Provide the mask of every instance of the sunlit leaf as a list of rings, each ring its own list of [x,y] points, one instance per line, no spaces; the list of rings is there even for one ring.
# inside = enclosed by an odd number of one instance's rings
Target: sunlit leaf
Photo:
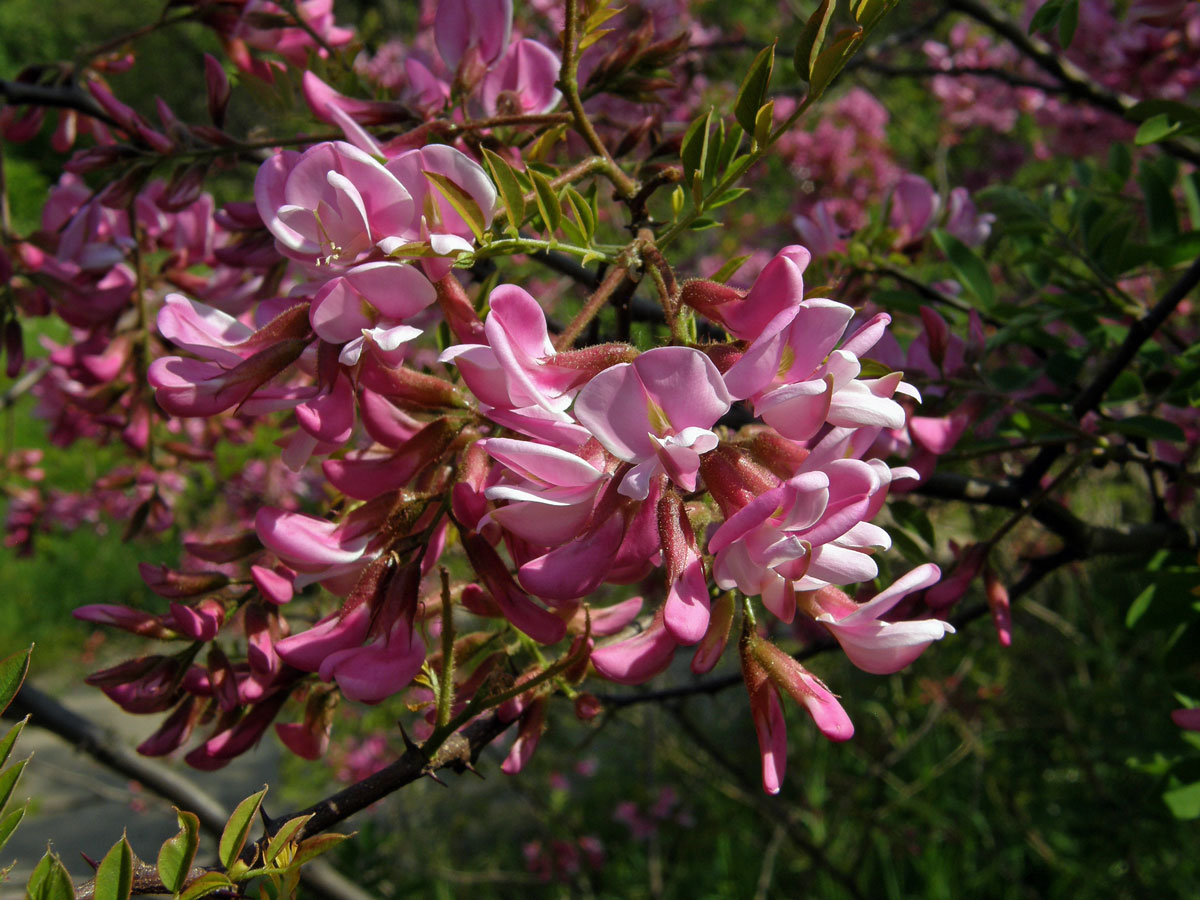
[[[95,900],[128,900],[131,894],[133,873],[133,857],[131,848],[124,834],[121,839],[111,848],[102,860],[96,872],[94,894]]]
[[[160,849],[157,860],[157,868],[163,884],[173,893],[180,891],[185,883],[197,850],[199,822],[196,814],[175,809],[180,830],[176,835],[165,842]]]
[[[734,109],[735,117],[743,129],[748,133],[754,133],[756,117],[767,96],[774,64],[775,46],[774,43],[759,52],[742,82],[736,97]]]
[[[291,819],[284,823],[271,838],[266,849],[265,859],[268,864],[273,864],[285,846],[296,836],[312,817],[312,814]]]
[[[451,179],[439,173],[424,171],[425,176],[439,193],[446,199],[468,226],[477,240],[481,239],[487,226],[483,211],[473,197]]]
[[[243,800],[236,808],[226,824],[220,839],[218,853],[221,863],[228,869],[240,855],[268,788],[264,786],[262,790]]]
[[[11,654],[0,661],[0,712],[7,708],[17,693],[27,674],[32,645],[28,649]]]
[[[805,81],[811,81],[814,67],[822,48],[827,30],[835,8],[834,0],[822,0],[813,14],[807,21],[798,39],[793,60],[797,74]]]
[[[541,173],[531,170],[529,173],[533,182],[537,206],[548,234],[551,238],[558,229],[562,216],[561,206],[557,195],[549,180]]]

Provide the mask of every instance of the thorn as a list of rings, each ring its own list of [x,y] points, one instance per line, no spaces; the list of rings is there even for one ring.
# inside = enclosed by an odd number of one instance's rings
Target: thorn
[[[266,835],[272,835],[275,833],[278,820],[268,815],[264,805],[260,805],[259,809],[259,813],[262,820]]]
[[[423,773],[435,782],[443,787],[448,787],[448,784],[443,780],[432,770],[427,770]]]
[[[80,855],[88,866],[94,871],[98,870],[99,862],[95,860],[82,851],[80,851]]]
[[[461,763],[461,767],[468,772],[474,775],[481,780],[486,780],[484,775],[476,768],[472,762],[468,761]]]
[[[420,750],[420,746],[413,741],[408,734],[402,722],[397,722],[401,737],[404,743],[406,751]]]

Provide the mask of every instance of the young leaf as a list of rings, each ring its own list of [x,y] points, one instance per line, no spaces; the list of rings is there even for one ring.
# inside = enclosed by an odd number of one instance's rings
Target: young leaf
[[[312,814],[291,819],[284,823],[271,838],[268,844],[265,857],[266,863],[270,865],[274,863],[283,849],[300,831],[308,821],[312,818]]]
[[[934,240],[945,255],[965,288],[978,299],[984,308],[991,307],[995,303],[994,286],[983,261],[974,251],[961,241],[948,233],[936,229],[933,233]]]
[[[291,865],[295,868],[306,863],[332,849],[350,837],[350,835],[334,834],[320,834],[306,839],[299,844]]]
[[[1049,0],[1035,12],[1030,22],[1028,33],[1032,34],[1049,29],[1058,22],[1065,0]]]
[[[26,900],[74,900],[75,896],[73,885],[68,872],[58,857],[48,848],[46,853],[32,872],[26,887]]]
[[[710,278],[711,281],[717,282],[722,284],[728,281],[745,262],[750,258],[750,254],[745,254],[731,259],[722,265]]]
[[[124,834],[121,839],[110,849],[101,862],[95,874],[94,900],[127,900],[131,896],[133,867],[132,860],[132,850]]]
[[[735,117],[746,133],[753,133],[756,116],[766,97],[773,69],[775,48],[774,43],[757,54],[740,86],[735,103]]]
[[[423,173],[436,189],[450,204],[468,226],[477,240],[481,239],[487,225],[483,212],[474,198],[448,177],[438,173],[424,171]]]
[[[596,222],[590,205],[582,195],[569,185],[564,192],[564,196],[572,214],[579,227],[583,237],[583,242],[590,242],[595,232]]]
[[[178,834],[166,841],[160,849],[157,860],[158,873],[164,885],[173,893],[179,892],[185,883],[193,862],[199,842],[198,833],[199,823],[197,815],[176,809],[177,818],[180,828]]]
[[[842,69],[863,39],[865,33],[861,27],[841,31],[834,40],[817,58],[812,67],[811,76],[810,96],[815,98],[820,96]]]
[[[9,767],[0,773],[0,811],[2,811],[12,795],[29,758],[27,758]]]
[[[821,50],[830,21],[835,8],[834,0],[823,0],[806,23],[799,37],[794,55],[794,63],[797,74],[805,81],[811,81],[814,67]]]
[[[230,868],[240,855],[267,790],[266,785],[262,790],[242,801],[237,807],[226,824],[219,842],[219,859],[226,868]]]
[[[23,682],[28,669],[29,659],[33,647],[32,645],[26,650],[17,652],[0,661],[0,712],[4,711],[12,701]]]
[[[23,729],[24,725],[28,722],[29,716],[26,717],[12,726],[6,734],[4,738],[0,740],[0,767],[5,765],[17,738]]]
[[[183,893],[179,895],[179,900],[199,900],[220,890],[230,888],[234,883],[222,872],[208,872],[193,881]]]
[[[549,180],[545,176],[538,172],[530,170],[530,174],[534,187],[536,202],[549,238],[558,230],[562,216],[561,207],[557,196]]]
[[[763,147],[767,142],[773,126],[774,116],[774,101],[768,101],[758,111],[755,117],[753,136],[755,143]]]
[[[684,184],[693,184],[693,173],[703,170],[706,159],[709,139],[709,132],[713,111],[711,106],[707,113],[695,119],[689,126],[684,136],[681,147],[681,160],[684,167]]]
[[[610,19],[622,12],[625,7],[621,6],[604,7],[597,10],[586,18],[583,29],[584,33],[590,33],[598,28]]]
[[[508,230],[516,238],[518,229],[525,217],[525,206],[523,192],[513,170],[506,160],[487,148],[483,148],[484,159],[490,170],[508,214]]]
[[[0,849],[4,846],[22,820],[27,809],[27,805],[13,811],[7,815],[0,819]]]
[[[544,158],[558,141],[566,135],[567,127],[565,123],[560,123],[547,130],[535,140],[533,144],[524,152],[523,157],[527,164]]]

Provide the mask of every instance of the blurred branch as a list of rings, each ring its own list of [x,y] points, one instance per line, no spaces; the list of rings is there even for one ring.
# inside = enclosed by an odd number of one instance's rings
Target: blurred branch
[[[926,78],[942,75],[954,77],[968,76],[986,78],[1000,81],[1015,87],[1023,87],[1034,88],[1047,93],[1070,93],[1069,89],[1060,84],[1054,84],[1025,77],[1015,73],[995,68],[952,66],[941,68],[933,66],[894,66],[871,59],[863,60],[862,68],[875,73],[895,77]]]
[[[1131,325],[1124,340],[1080,393],[1072,406],[1072,413],[1077,420],[1098,407],[1107,391],[1134,358],[1141,347],[1165,322],[1185,298],[1200,282],[1200,258],[1197,258],[1166,292],[1155,306]],[[1064,443],[1043,448],[1017,479],[1017,483],[1025,493],[1037,483],[1064,451]]]
[[[121,129],[120,124],[103,110],[90,94],[73,84],[47,85],[0,80],[0,97],[9,105],[16,106],[25,105],[73,109],[103,122],[111,127]]]
[[[1033,63],[1059,81],[1065,93],[1131,121],[1129,112],[1139,103],[1139,99],[1124,93],[1111,91],[1095,81],[1088,73],[1067,59],[1065,55],[1037,36],[1028,34],[1019,24],[1003,16],[978,0],[947,0],[948,9],[962,13],[987,27],[1010,43]],[[1158,142],[1166,153],[1200,166],[1200,151],[1175,139]]]
[[[129,749],[115,739],[112,734],[26,681],[3,716],[16,719],[30,715],[30,724],[48,730],[110,770],[135,780],[166,800],[197,815],[202,828],[211,835],[220,838],[229,814],[218,800],[187,777]],[[312,895],[332,900],[371,900],[371,896],[322,860],[316,860],[302,868],[301,876]],[[92,895],[88,883],[78,887],[76,893],[81,900]]]

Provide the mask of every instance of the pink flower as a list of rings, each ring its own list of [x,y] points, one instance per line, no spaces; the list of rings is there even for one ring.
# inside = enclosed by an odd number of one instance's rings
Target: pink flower
[[[955,630],[950,624],[936,619],[925,619],[891,622],[880,619],[909,593],[929,587],[940,578],[940,569],[935,565],[926,563],[898,579],[889,587],[864,604],[857,604],[836,588],[822,588],[812,596],[808,611],[831,632],[851,661],[859,668],[873,674],[890,674],[903,668],[916,659],[932,642]]]
[[[436,301],[436,290],[422,273],[408,264],[388,261],[361,264],[326,282],[314,297],[310,310],[310,318],[314,332],[323,340],[336,344],[344,344],[338,359],[345,365],[356,365],[367,342],[382,350],[393,365],[400,361],[393,355],[408,342],[423,334],[421,329],[405,324],[404,320],[415,315]]]
[[[653,477],[663,473],[687,491],[695,490],[700,455],[714,449],[719,441],[711,426],[731,407],[732,400],[715,365],[702,352],[686,347],[661,347],[640,354],[633,362],[615,365],[594,376],[580,392],[573,407],[576,418],[617,458],[635,464],[622,480],[618,492],[634,499],[646,499]]]
[[[415,207],[412,195],[397,177],[371,156],[346,142],[318,143],[303,153],[284,151],[268,159],[257,173],[254,191],[258,212],[276,239],[279,250],[287,256],[314,265],[350,266],[363,260],[383,238],[399,236],[406,240],[416,237],[413,230]]]
[[[509,46],[507,52],[485,75],[480,88],[483,108],[487,115],[540,114],[551,111],[560,101],[561,94],[556,87],[561,62],[557,53],[535,40],[523,39]]]
[[[439,52],[450,71],[458,68],[464,57],[471,53],[485,66],[495,62],[508,46],[511,34],[513,13],[512,0],[439,0],[435,22],[435,38]]]

